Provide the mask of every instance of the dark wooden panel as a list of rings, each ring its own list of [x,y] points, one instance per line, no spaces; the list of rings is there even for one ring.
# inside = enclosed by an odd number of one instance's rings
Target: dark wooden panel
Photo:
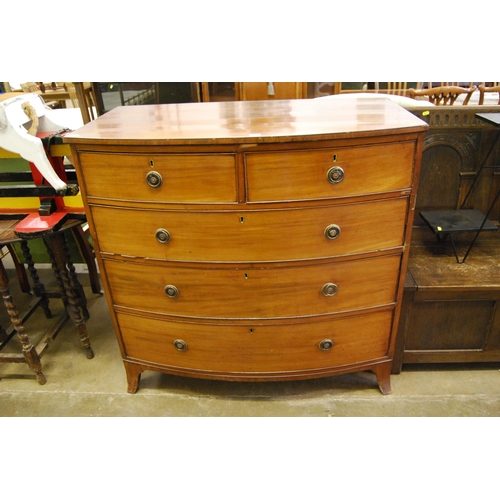
[[[457,204],[460,182],[460,174],[463,163],[459,154],[453,147],[446,145],[438,145],[429,148],[423,152],[420,181],[420,187],[418,191],[416,210],[455,209]]]
[[[417,215],[414,223],[421,226],[423,222],[418,215],[418,210],[455,209],[459,207],[479,167],[483,163],[498,132],[496,128],[476,118],[476,113],[498,111],[499,107],[472,106],[446,107],[441,106],[431,109],[428,116],[422,117],[431,126],[425,134],[420,177],[417,199]],[[468,199],[467,207],[473,207],[486,212],[498,186],[499,169],[486,168],[482,173]],[[485,165],[490,166],[500,165],[500,144],[497,143]],[[492,211],[490,219],[497,221],[500,219],[500,202]],[[414,112],[420,116],[420,112]]]
[[[411,312],[409,330],[406,340],[406,350],[412,350],[475,349],[482,349],[486,341],[493,315],[495,311],[495,301],[437,301],[435,302],[422,302],[414,303]]]

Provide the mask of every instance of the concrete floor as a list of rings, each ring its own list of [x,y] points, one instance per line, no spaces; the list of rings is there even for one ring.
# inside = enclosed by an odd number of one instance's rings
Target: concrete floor
[[[78,275],[86,290],[90,315],[87,325],[95,356],[91,361],[83,355],[74,324],[68,321],[42,358],[43,371],[47,379],[46,385],[39,385],[25,364],[0,363],[0,416],[21,417],[125,416],[194,417],[331,417],[412,416],[416,417],[461,416],[500,416],[500,364],[467,366],[405,366],[401,374],[391,376],[393,394],[384,396],[379,392],[374,374],[367,372],[306,381],[270,383],[239,383],[201,380],[170,376],[150,371],[143,373],[138,393],[131,395],[126,392],[126,378],[105,297],[91,293],[87,274],[83,272]],[[35,340],[43,335],[48,324],[41,310],[37,310],[25,325],[27,333]],[[7,269],[11,280],[11,294],[21,310],[31,298],[18,290],[14,269]],[[53,287],[51,270],[40,270],[40,275],[49,288]],[[50,299],[54,316],[63,312],[60,300]],[[21,352],[15,337],[2,352]],[[0,321],[5,328],[10,324],[4,307],[0,307]]]

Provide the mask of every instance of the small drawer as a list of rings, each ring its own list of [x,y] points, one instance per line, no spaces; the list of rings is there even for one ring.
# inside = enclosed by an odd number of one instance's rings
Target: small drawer
[[[111,154],[82,152],[79,156],[79,161],[85,177],[85,186],[88,197],[133,201],[163,203],[214,203],[235,202],[237,198],[236,169],[235,155],[229,154],[160,154]]]
[[[385,192],[411,188],[415,150],[415,142],[404,142],[370,146],[317,150],[310,150],[264,153],[246,153],[245,158],[247,182],[247,196],[249,202],[284,201],[331,198]]]
[[[403,246],[408,198],[398,198],[371,202],[311,208],[239,211],[212,211],[136,210],[98,206],[90,206],[99,241],[99,247],[102,252],[175,261],[233,262],[240,261],[269,261],[310,259],[367,252]]]
[[[278,372],[321,369],[364,362],[385,357],[388,353],[389,334],[393,315],[391,310],[349,317],[312,322],[294,322],[290,324],[267,324],[247,322],[244,326],[224,323],[218,325],[198,323],[164,321],[117,312],[118,323],[128,359],[193,370],[233,373],[270,374]]]
[[[118,306],[167,315],[198,318],[262,318],[301,317],[357,310],[394,303],[401,259],[399,254],[383,257],[355,260],[331,264],[291,266],[256,266],[244,265],[237,267],[224,266],[204,268],[186,264],[176,264],[161,266],[150,264],[104,260],[104,267],[112,292],[113,303]]]

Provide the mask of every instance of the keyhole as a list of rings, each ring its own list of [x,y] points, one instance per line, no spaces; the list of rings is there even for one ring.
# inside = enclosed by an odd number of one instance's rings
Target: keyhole
[[[154,166],[154,160],[150,160],[149,163],[151,168],[155,167]]]
[[[245,221],[244,217],[240,217],[240,223],[244,223]]]
[[[254,332],[253,328],[250,328],[250,334],[253,334]]]
[[[244,275],[245,279],[248,279],[248,275],[246,272]]]
[[[337,154],[334,154],[333,157],[333,162],[336,162],[337,160]]]

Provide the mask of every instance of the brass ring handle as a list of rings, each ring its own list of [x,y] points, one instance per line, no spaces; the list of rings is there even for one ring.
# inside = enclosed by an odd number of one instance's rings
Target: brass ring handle
[[[149,186],[153,188],[157,188],[161,186],[162,182],[162,178],[161,174],[155,171],[152,171],[148,173],[146,177],[146,181]]]
[[[327,297],[330,297],[336,295],[338,291],[338,287],[336,284],[332,283],[326,283],[322,288],[322,294]]]
[[[174,285],[167,285],[164,290],[168,298],[174,298],[178,297],[180,292],[179,291]]]
[[[183,351],[187,350],[188,346],[186,342],[180,339],[176,339],[173,343],[174,347],[179,351]]]
[[[331,224],[325,228],[324,234],[326,238],[330,240],[334,240],[340,236],[341,231],[340,227],[336,224]]]
[[[329,169],[327,173],[327,178],[329,182],[333,184],[340,183],[344,178],[344,171],[341,167],[337,166],[334,166]]]
[[[328,351],[329,350],[333,347],[334,343],[331,339],[325,339],[321,341],[318,346],[320,350],[324,351]]]
[[[169,232],[165,229],[161,228],[156,231],[155,236],[158,242],[164,244],[169,242],[171,237]]]

